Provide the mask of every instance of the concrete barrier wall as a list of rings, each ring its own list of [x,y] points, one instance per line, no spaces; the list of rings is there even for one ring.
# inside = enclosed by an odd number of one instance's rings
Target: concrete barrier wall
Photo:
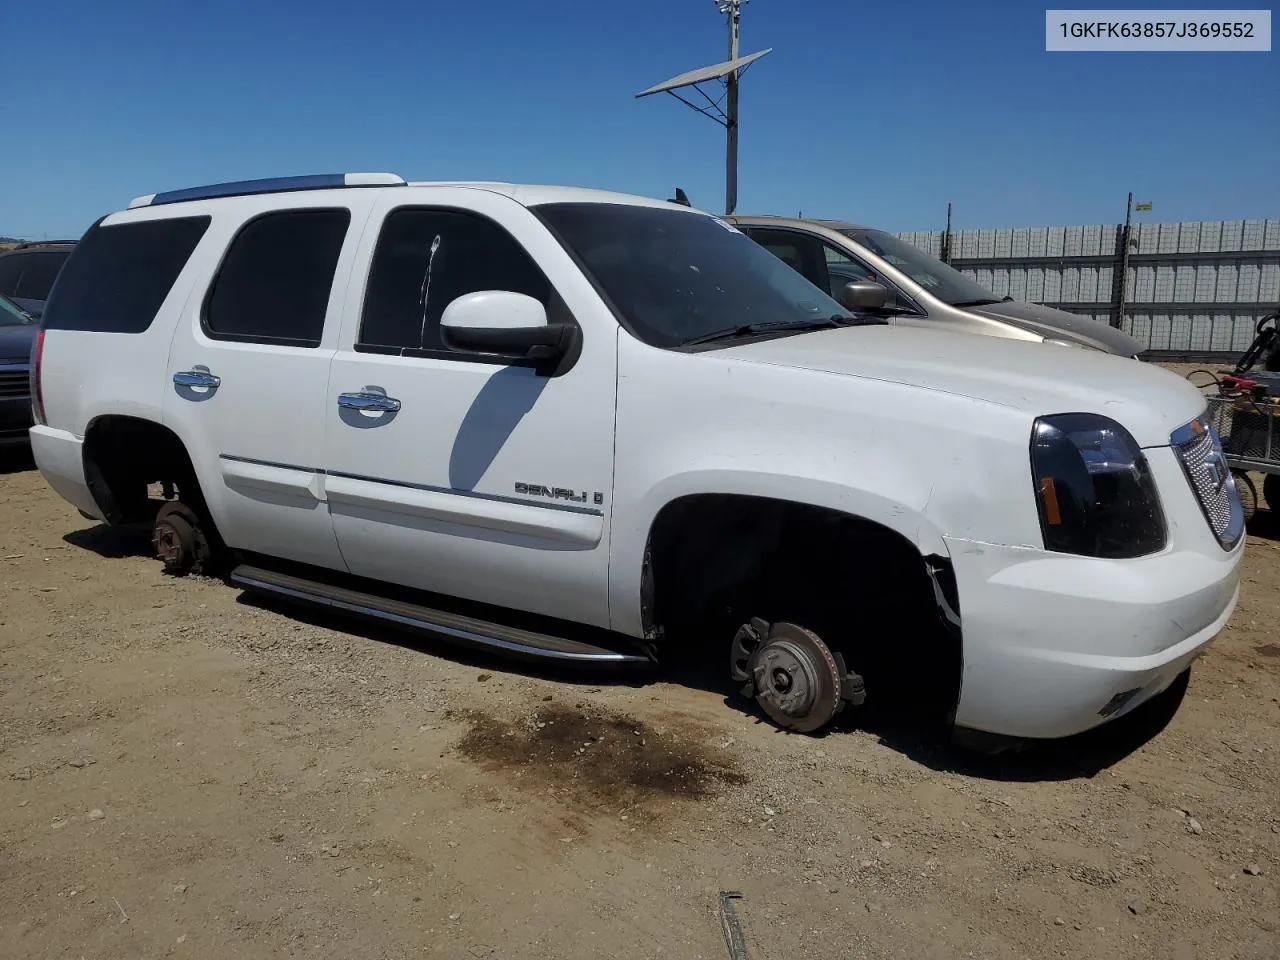
[[[1118,316],[1120,326],[1154,352],[1175,354],[1238,353],[1250,344],[1258,319],[1280,308],[1280,219],[1133,224],[1130,234],[1128,266],[1123,291],[1118,281],[1123,254],[1123,225],[977,229],[952,232],[950,263],[997,294],[1051,305],[1110,324]],[[937,257],[943,256],[944,231],[899,232],[898,236]]]

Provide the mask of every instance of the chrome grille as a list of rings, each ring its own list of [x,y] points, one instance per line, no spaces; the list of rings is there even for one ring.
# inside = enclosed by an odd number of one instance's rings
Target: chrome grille
[[[1240,540],[1244,530],[1243,509],[1217,432],[1207,414],[1178,429],[1171,437],[1171,442],[1210,526],[1221,545],[1229,550]]]
[[[29,395],[30,387],[29,372],[25,369],[20,370],[0,370],[0,398],[25,397]]]

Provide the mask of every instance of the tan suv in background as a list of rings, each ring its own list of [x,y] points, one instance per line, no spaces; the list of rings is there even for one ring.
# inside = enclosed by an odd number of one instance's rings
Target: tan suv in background
[[[1085,317],[1047,306],[1000,297],[947,264],[887,232],[842,221],[735,215],[725,218],[844,305],[861,310],[883,308],[895,324],[939,328],[1014,339],[1033,340],[1063,345],[1089,348],[1135,358],[1143,347],[1127,333]]]

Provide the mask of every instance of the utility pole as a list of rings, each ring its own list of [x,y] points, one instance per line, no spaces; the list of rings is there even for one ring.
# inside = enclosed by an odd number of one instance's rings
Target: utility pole
[[[738,69],[730,69],[726,77],[726,190],[725,213],[729,215],[735,213],[737,198],[738,111],[739,89]],[[741,5],[748,0],[717,0],[719,11],[727,16],[728,30],[728,62],[738,60],[739,52]]]
[[[772,47],[740,57],[740,35],[741,7],[750,0],[714,0],[719,11],[726,16],[728,28],[728,61],[685,72],[636,94],[638,98],[666,92],[691,108],[723,125],[726,130],[726,191],[725,214],[735,213],[737,201],[737,178],[739,85],[742,74],[749,65],[770,52]],[[723,81],[724,89],[720,96],[714,96],[700,85],[714,81]],[[685,98],[680,91],[689,88],[695,89],[705,102],[705,106]]]

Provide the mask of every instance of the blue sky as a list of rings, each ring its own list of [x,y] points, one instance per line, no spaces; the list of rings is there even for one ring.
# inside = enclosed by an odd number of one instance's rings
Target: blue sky
[[[153,0],[9,4],[2,21],[9,55],[0,108],[6,145],[0,160],[0,235],[76,237],[95,219],[139,194],[230,179],[353,170],[390,170],[410,178],[491,179],[580,184],[662,196],[683,185],[696,206],[719,211],[723,204],[723,130],[667,96],[633,100],[634,93],[679,72],[724,58],[725,28],[712,0],[433,0],[160,2]],[[896,230],[940,228],[951,200],[957,227],[1115,222],[1123,218],[1126,191],[1155,204],[1150,220],[1223,219],[1280,215],[1280,53],[1046,53],[1043,7],[1026,2],[962,3],[940,0],[890,4],[851,0],[753,0],[744,9],[742,50],[775,49],[743,79],[739,211],[846,217]]]

